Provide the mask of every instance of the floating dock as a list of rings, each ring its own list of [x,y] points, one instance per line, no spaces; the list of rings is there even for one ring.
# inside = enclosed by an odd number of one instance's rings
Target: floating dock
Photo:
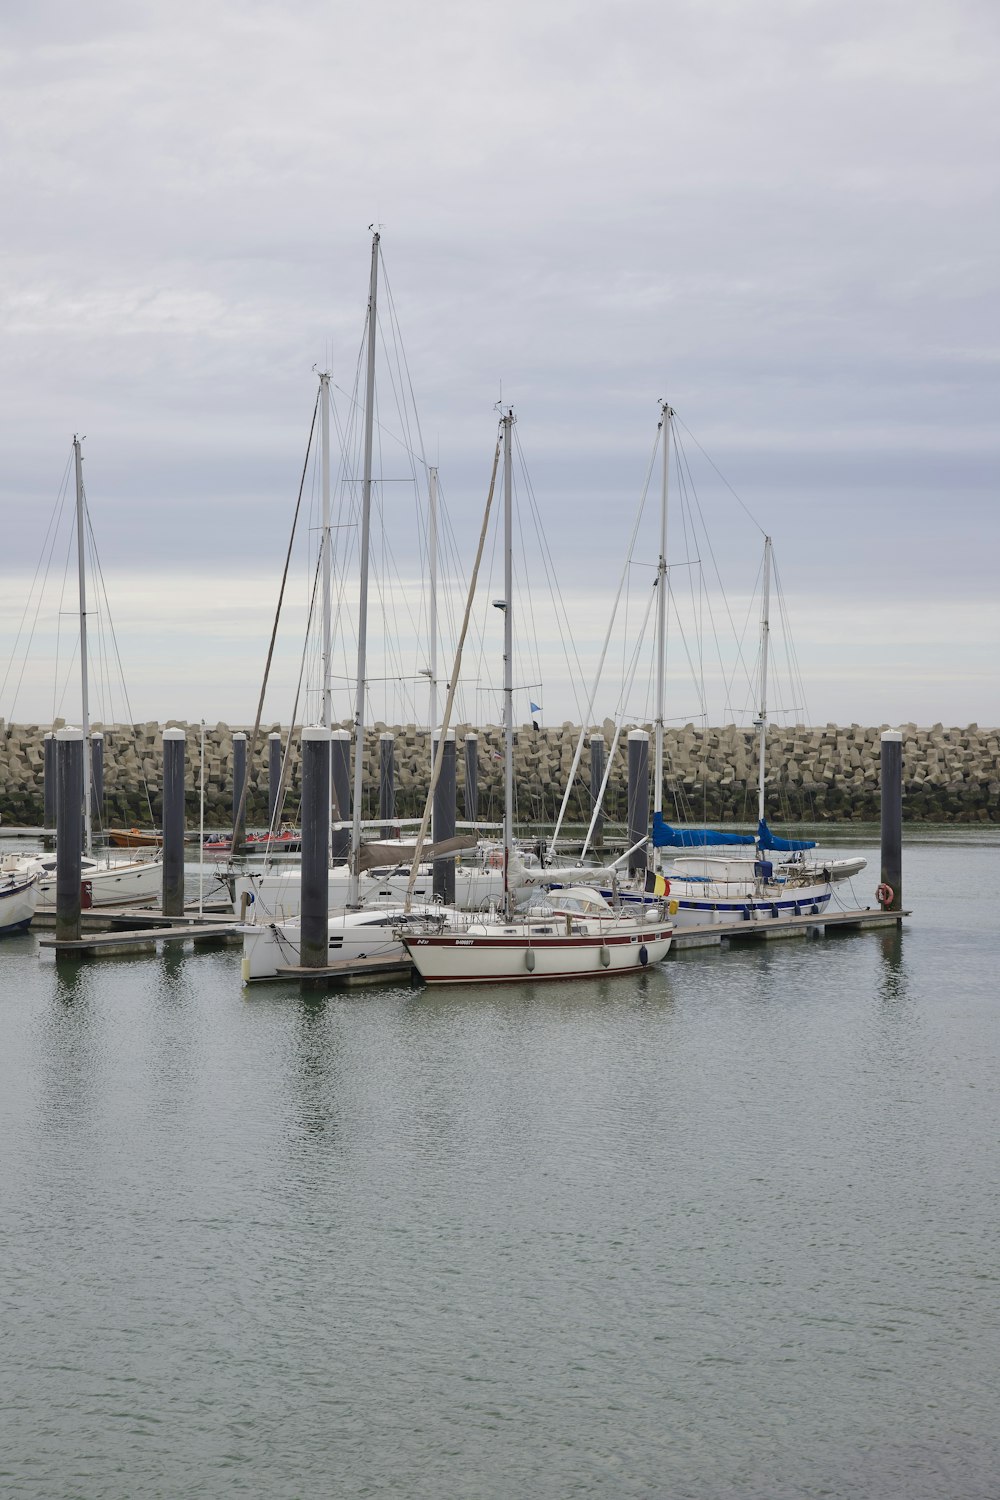
[[[159,943],[191,941],[195,945],[206,943],[242,943],[240,924],[228,905],[222,909],[230,912],[227,919],[221,921],[219,912],[193,912],[174,917],[161,915],[153,909],[142,908],[91,910],[81,913],[81,935],[79,939],[61,940],[48,936],[39,937],[39,949],[78,956],[99,955],[153,948]],[[50,926],[54,926],[55,913],[46,913],[35,916],[36,925],[40,916],[51,918]]]
[[[704,926],[676,929],[665,963],[692,951],[736,942],[802,939],[815,939],[825,936],[827,930],[846,931],[898,928],[911,911],[890,912],[875,907],[842,911],[822,916],[800,916],[721,923]],[[365,983],[396,980],[407,983],[416,972],[408,958],[393,960],[366,958],[354,961],[345,960],[317,968],[290,965],[280,966],[271,979],[251,981],[253,985],[291,980],[302,983],[345,988]]]

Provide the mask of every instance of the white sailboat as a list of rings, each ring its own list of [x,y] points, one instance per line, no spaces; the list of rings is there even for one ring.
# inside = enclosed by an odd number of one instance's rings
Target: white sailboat
[[[621,891],[625,902],[642,903],[669,893],[669,909],[679,927],[708,925],[743,920],[771,920],[800,915],[819,915],[831,902],[833,881],[855,874],[866,862],[862,859],[835,861],[805,860],[804,851],[816,848],[812,841],[782,839],[770,833],[765,816],[768,667],[770,632],[771,537],[765,535],[760,636],[759,700],[755,727],[758,732],[758,826],[756,835],[740,835],[707,829],[672,829],[663,818],[664,733],[666,632],[668,489],[672,408],[664,401],[661,407],[662,475],[660,523],[660,552],[657,569],[655,766],[651,872]],[[692,852],[675,857],[661,870],[662,849],[686,849]],[[753,855],[732,851],[739,846],[755,846]],[[775,862],[774,853],[790,854],[790,859]],[[725,853],[708,853],[709,849],[728,847]]]
[[[0,937],[21,931],[28,927],[36,911],[38,899],[38,875],[27,869],[0,870]]]
[[[531,896],[521,910],[516,910],[510,883],[511,863],[516,857],[513,845],[513,655],[512,488],[511,441],[513,411],[503,414],[505,598],[495,602],[504,615],[504,900],[501,909],[488,915],[455,913],[430,922],[423,931],[401,926],[398,933],[422,979],[433,984],[554,980],[638,971],[665,958],[674,932],[660,905],[623,913],[590,887],[570,888],[546,897]]]
[[[375,847],[362,843],[363,746],[365,733],[369,567],[379,253],[380,235],[373,233],[367,321],[367,354],[364,419],[357,669],[354,726],[354,775],[350,854],[347,863],[331,866],[328,880],[329,960],[377,956],[403,958],[404,950],[393,929],[411,918],[406,902],[414,894],[426,906],[433,901],[433,873],[429,863],[420,865],[415,892],[411,879],[411,849],[386,841]],[[297,868],[278,871],[244,872],[234,882],[234,907],[245,919],[242,982],[273,977],[282,966],[297,965],[301,939],[301,871]],[[330,524],[329,377],[321,376],[321,466],[323,497],[322,583],[323,587],[323,667],[322,724],[332,728],[330,666],[332,653]],[[460,837],[426,849],[426,859],[465,852],[465,861],[456,868],[456,899],[473,907],[502,890],[502,870],[488,852],[477,849],[475,837]],[[432,711],[436,681],[436,654],[432,656]]]
[[[75,482],[77,549],[80,678],[84,784],[82,813],[83,849],[81,876],[81,898],[83,907],[121,905],[154,899],[161,890],[162,872],[159,851],[116,858],[108,852],[96,857],[94,847],[88,646],[87,631],[86,510],[83,480],[81,439],[76,434],[73,439]],[[56,854],[9,856],[0,868],[6,872],[37,875],[37,908],[52,910],[56,904]]]
[[[765,537],[763,605],[761,615],[761,664],[756,725],[759,739],[758,826],[756,835],[728,833],[710,829],[673,829],[666,822],[663,815],[667,601],[668,597],[667,527],[672,408],[663,401],[656,440],[662,444],[659,554],[654,590],[647,613],[655,606],[656,698],[654,716],[654,773],[652,850],[648,868],[614,886],[623,903],[634,908],[669,898],[669,911],[679,927],[820,913],[830,903],[833,882],[848,878],[866,866],[863,858],[833,860],[804,854],[815,847],[811,841],[783,840],[772,835],[764,817],[771,540]],[[576,870],[570,879],[595,882],[607,899],[613,894],[606,877],[599,871]],[[590,846],[611,767],[609,756],[603,785],[594,796],[594,809],[583,852]],[[587,710],[592,709],[611,634],[610,625]],[[549,848],[553,852],[569,799],[568,787]],[[568,882],[565,875],[549,866],[544,872],[554,886]],[[570,780],[579,766],[585,730],[576,745]],[[662,865],[662,851],[666,849],[690,850]],[[638,520],[630,542],[629,559],[637,534]],[[740,847],[755,846],[754,854],[743,854]],[[789,856],[777,863],[772,856],[779,852]]]

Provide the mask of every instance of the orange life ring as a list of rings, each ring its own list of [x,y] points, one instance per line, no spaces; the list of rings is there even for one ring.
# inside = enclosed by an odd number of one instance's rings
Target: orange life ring
[[[894,891],[888,884],[882,883],[876,889],[876,899],[883,908],[890,907],[894,899]]]

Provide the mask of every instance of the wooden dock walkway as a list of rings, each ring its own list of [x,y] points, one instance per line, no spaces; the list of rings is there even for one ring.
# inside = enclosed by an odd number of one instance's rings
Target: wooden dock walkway
[[[856,931],[897,926],[911,911],[887,912],[878,907],[840,911],[818,915],[805,915],[767,919],[745,920],[694,927],[675,927],[674,936],[667,959],[694,949],[720,945],[724,942],[765,941],[823,937],[827,929]]]
[[[706,927],[676,928],[665,962],[696,950],[738,942],[821,938],[829,928],[838,931],[857,931],[898,927],[910,911],[886,912],[877,907],[842,911],[822,916],[801,916],[714,924]],[[253,984],[289,980],[333,987],[345,987],[384,980],[406,981],[414,975],[413,966],[408,958],[393,960],[368,958],[355,961],[345,960],[320,968],[287,965],[278,967],[275,977],[267,981],[252,981]]]
[[[229,916],[221,921],[219,912],[189,912],[182,916],[165,916],[152,909],[143,908],[91,909],[81,913],[81,935],[80,939],[58,940],[53,936],[39,936],[39,949],[53,950],[57,954],[94,955],[155,947],[159,943],[191,941],[195,946],[204,943],[243,943],[239,919],[232,914],[232,908],[226,904]],[[51,917],[50,926],[54,926],[55,916],[53,912],[43,914]]]

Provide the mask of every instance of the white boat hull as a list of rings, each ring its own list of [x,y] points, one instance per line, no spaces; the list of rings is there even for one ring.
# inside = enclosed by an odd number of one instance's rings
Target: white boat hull
[[[159,896],[162,891],[162,864],[157,861],[128,861],[89,868],[85,864],[81,874],[82,905],[94,907],[126,905],[136,902],[146,902]],[[54,910],[56,905],[56,879],[54,874],[39,881],[39,910]]]
[[[33,875],[25,877],[10,875],[0,880],[0,936],[26,930],[36,912],[38,897],[38,886],[37,877]]]
[[[256,921],[284,922],[298,917],[301,903],[301,874],[299,868],[284,872],[248,872],[237,877],[234,886],[234,911],[240,918],[252,914]],[[474,910],[503,897],[503,869],[469,865],[456,867],[455,905],[463,909]],[[406,898],[410,869],[401,868],[392,871],[366,872],[359,877],[358,902],[359,906],[402,904]],[[345,865],[332,867],[329,872],[328,907],[331,912],[344,909],[350,899],[350,873]],[[428,904],[433,900],[433,875],[428,866],[419,873],[412,895],[413,902]]]
[[[380,959],[387,962],[404,960],[407,954],[398,931],[408,925],[425,929],[427,920],[424,912],[418,910],[408,914],[399,906],[384,909],[344,912],[331,915],[328,922],[328,964],[356,962],[362,959]],[[251,924],[243,928],[242,980],[244,984],[276,977],[280,968],[300,966],[301,958],[301,923],[297,917],[278,923]],[[446,910],[438,906],[434,912],[443,915]]]
[[[673,932],[672,924],[660,922],[647,925],[633,922],[582,925],[583,930],[559,931],[560,920],[490,925],[473,922],[461,929],[438,933],[405,935],[403,940],[421,977],[429,984],[487,983],[592,978],[612,974],[635,973],[664,959],[669,949]]]

